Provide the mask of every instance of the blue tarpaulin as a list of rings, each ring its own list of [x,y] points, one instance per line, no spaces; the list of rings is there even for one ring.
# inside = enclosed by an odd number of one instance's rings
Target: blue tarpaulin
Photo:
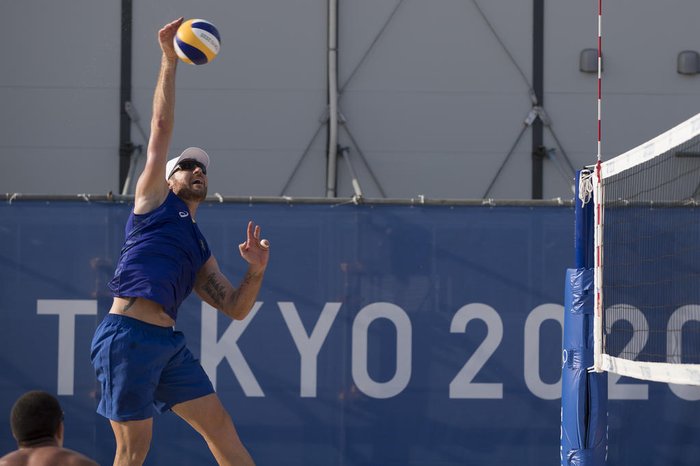
[[[249,218],[260,224],[271,245],[271,260],[256,307],[246,321],[233,323],[192,296],[182,305],[177,322],[194,354],[199,357],[258,465],[379,466],[533,465],[556,464],[559,457],[562,335],[564,274],[573,256],[573,210],[568,207],[345,204],[244,203],[204,203],[196,219],[224,273],[236,284],[246,267],[238,252]],[[95,413],[99,390],[89,359],[90,341],[95,328],[112,303],[106,287],[122,244],[129,203],[20,201],[0,205],[0,433],[0,454],[15,448],[6,419],[13,401],[27,389],[43,389],[58,395],[66,413],[66,445],[97,459],[102,464],[111,464],[115,444],[109,423]],[[697,463],[698,403],[679,399],[663,384],[649,384],[649,399],[610,401],[610,465],[664,464],[689,465]],[[215,465],[202,439],[172,412],[155,417],[154,437],[146,465]]]

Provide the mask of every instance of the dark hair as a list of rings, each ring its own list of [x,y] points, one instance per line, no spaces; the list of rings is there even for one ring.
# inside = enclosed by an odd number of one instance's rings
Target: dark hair
[[[27,392],[18,399],[13,406],[10,418],[11,426],[13,434],[19,444],[30,444],[48,438],[53,438],[58,431],[59,426],[63,419],[63,411],[57,399],[49,393],[37,390]]]

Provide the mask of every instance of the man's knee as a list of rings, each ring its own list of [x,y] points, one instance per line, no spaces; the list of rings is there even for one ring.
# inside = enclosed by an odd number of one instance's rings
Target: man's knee
[[[142,465],[150,448],[150,438],[148,439],[117,439],[116,453],[115,458],[115,464],[122,465]]]
[[[115,457],[115,465],[123,466],[134,466],[141,465],[144,463],[146,456],[148,452],[148,446],[144,449],[135,449],[128,447],[124,447],[120,448],[118,445],[117,450]]]
[[[142,421],[133,421],[124,423],[112,421],[112,425],[115,435],[116,444],[115,465],[123,466],[141,465],[144,461],[149,450],[152,434],[152,419]]]

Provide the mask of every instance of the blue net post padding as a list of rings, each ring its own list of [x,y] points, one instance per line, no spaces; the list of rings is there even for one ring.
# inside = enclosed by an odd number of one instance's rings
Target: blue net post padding
[[[561,456],[561,466],[604,466],[607,450],[607,374],[588,372],[588,368],[593,365],[593,273],[592,269],[567,269],[566,283],[562,369]]]
[[[593,314],[594,310],[593,251],[593,209],[592,202],[583,205],[578,196],[580,171],[577,176],[576,209],[575,244],[576,252],[575,256],[577,269],[567,269],[565,289],[565,307],[562,358],[561,459],[561,466],[604,466],[607,453],[607,374],[588,372],[588,368],[593,366]]]

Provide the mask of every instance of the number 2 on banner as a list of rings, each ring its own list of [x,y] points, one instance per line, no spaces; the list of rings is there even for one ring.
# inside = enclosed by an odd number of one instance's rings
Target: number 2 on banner
[[[639,352],[638,348],[643,348],[647,343],[649,332],[649,324],[643,313],[636,307],[624,304],[617,304],[612,306],[606,311],[608,323],[610,327],[621,321],[627,322],[632,328],[632,337],[625,347],[621,352],[631,354],[630,360],[635,360]],[[649,384],[637,381],[627,384],[620,382],[621,376],[610,372],[608,378],[608,398],[620,400],[649,400]],[[671,334],[672,329],[681,329],[686,322],[693,320],[699,320],[700,310],[696,305],[685,305],[676,310],[671,316],[668,323],[667,335]],[[700,388],[691,386],[668,383],[669,388],[678,398],[688,401],[700,401]],[[680,355],[669,359],[669,363],[680,363]],[[670,346],[667,353],[671,353]],[[666,344],[672,346],[670,341]],[[679,341],[678,347],[682,347]]]
[[[452,319],[450,333],[464,333],[469,322],[474,319],[482,320],[487,325],[487,333],[485,338],[474,353],[451,382],[449,386],[449,398],[458,398],[503,399],[503,383],[478,383],[472,382],[475,376],[497,349],[503,337],[503,324],[497,312],[490,306],[480,303],[473,303],[462,306]]]

